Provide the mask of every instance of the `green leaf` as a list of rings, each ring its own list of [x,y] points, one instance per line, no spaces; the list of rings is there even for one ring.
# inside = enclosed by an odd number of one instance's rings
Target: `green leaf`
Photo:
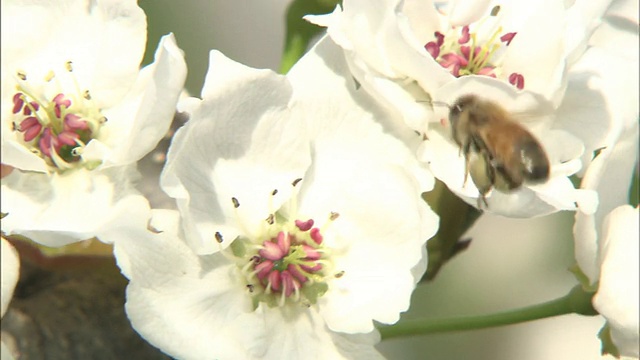
[[[629,204],[634,207],[637,207],[640,202],[640,188],[639,169],[637,163],[636,166],[633,176],[629,193]]]
[[[427,242],[428,260],[428,267],[426,272],[421,281],[428,281],[433,280],[443,265],[453,257],[459,254],[470,245],[471,239],[460,239],[464,234],[475,222],[480,216],[482,212],[467,204],[448,189],[444,183],[437,181],[435,187],[431,192],[423,194],[423,198],[440,217],[440,222],[437,234]]]
[[[317,35],[324,31],[324,28],[319,27],[304,20],[303,16],[311,14],[323,14],[330,13],[339,2],[335,0],[295,0],[288,6],[286,17],[286,32],[285,45],[281,62],[280,72],[284,74],[299,60],[306,51],[311,40]]]
[[[618,349],[614,343],[611,337],[611,330],[608,324],[605,324],[598,334],[598,336],[601,341],[601,354],[604,355],[609,354],[617,358],[620,358],[620,353]]]

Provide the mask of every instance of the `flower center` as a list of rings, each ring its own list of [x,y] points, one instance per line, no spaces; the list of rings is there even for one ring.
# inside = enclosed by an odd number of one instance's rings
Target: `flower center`
[[[254,300],[255,307],[259,302],[263,302],[270,306],[282,306],[288,303],[301,303],[305,305],[315,304],[318,298],[324,294],[328,288],[326,280],[332,266],[328,253],[323,244],[322,230],[314,225],[314,220],[296,220],[292,223],[278,215],[269,217],[267,221],[269,226],[264,237],[255,241],[241,238],[235,240],[231,245],[231,249],[246,283],[247,288]],[[337,214],[332,214],[328,219],[333,220],[337,218]],[[281,220],[276,222],[276,217]]]
[[[64,92],[60,83],[54,96],[46,96],[43,91],[37,92],[31,89],[27,80],[27,75],[22,72],[18,72],[17,92],[13,95],[13,128],[21,134],[18,138],[29,150],[44,159],[53,171],[62,171],[82,166],[89,169],[95,168],[99,163],[82,160],[82,153],[87,143],[98,135],[101,127],[107,120],[93,102],[89,90],[81,91],[73,74],[72,62],[65,63],[67,72],[72,79],[76,89],[70,92]],[[55,74],[52,70],[44,79],[48,84],[55,78]]]
[[[516,34],[516,32],[503,32],[502,26],[487,26],[488,20],[498,15],[500,6],[496,6],[491,11],[490,15],[470,25],[466,25],[461,28],[452,27],[444,34],[438,31],[434,33],[435,40],[428,42],[424,47],[440,65],[447,69],[456,77],[467,75],[483,75],[496,78],[499,74],[501,56]],[[508,81],[519,89],[524,89],[524,77],[517,73],[513,73],[508,76]],[[494,23],[496,21],[488,21]]]

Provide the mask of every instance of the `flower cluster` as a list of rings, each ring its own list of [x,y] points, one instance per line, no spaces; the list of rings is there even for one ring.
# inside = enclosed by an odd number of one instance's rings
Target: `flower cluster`
[[[140,69],[146,35],[146,17],[134,0],[65,1],[65,5],[11,1],[2,2],[2,120],[2,235],[22,235],[42,245],[57,247],[94,237],[112,246],[121,274],[128,278],[126,312],[136,332],[169,356],[188,359],[280,359],[284,358],[361,359],[383,358],[374,345],[381,340],[377,324],[395,324],[410,305],[411,294],[428,267],[427,243],[443,223],[424,198],[439,181],[470,206],[500,215],[527,218],[575,209],[576,258],[584,286],[596,292],[592,305],[607,320],[601,336],[607,353],[638,357],[637,297],[622,299],[621,294],[637,290],[638,208],[629,207],[628,194],[638,162],[638,54],[626,50],[637,45],[637,14],[629,16],[630,0],[564,3],[556,1],[492,1],[344,0],[331,14],[307,16],[306,20],[326,28],[327,33],[284,75],[239,64],[213,49],[200,97],[182,95],[187,65],[172,33],[161,38],[153,63]],[[141,175],[136,166],[166,134],[177,111],[188,119],[173,135],[159,182],[162,189],[175,203],[176,210],[154,209],[137,188]],[[3,237],[2,315],[6,309],[18,276],[17,256]],[[33,20],[28,28],[20,22],[27,16]],[[617,47],[608,40],[621,39]]]
[[[346,59],[350,71],[362,87],[404,123],[396,122],[395,126],[406,126],[424,136],[417,155],[448,188],[470,204],[498,214],[514,217],[538,216],[561,210],[577,210],[575,227],[576,259],[586,278],[585,287],[600,288],[593,305],[607,318],[613,340],[622,355],[637,356],[638,326],[635,301],[621,303],[610,299],[638,291],[633,278],[627,282],[624,275],[635,271],[619,264],[637,266],[638,258],[622,259],[624,253],[638,244],[637,232],[608,234],[602,226],[618,222],[633,226],[630,215],[619,221],[632,210],[618,207],[628,203],[630,185],[638,167],[638,62],[637,5],[630,1],[598,1],[593,4],[579,1],[569,4],[551,1],[533,2],[467,1],[430,2],[393,0],[372,2],[354,0],[346,1],[331,14],[307,17],[311,21],[325,27],[332,41]],[[543,183],[525,182],[519,188],[510,173],[510,158],[501,153],[508,142],[497,140],[512,136],[511,148],[523,151],[512,155],[523,168],[536,165],[531,146],[517,141],[523,136],[502,126],[486,126],[505,114],[537,138],[548,158],[550,169],[549,179]],[[463,110],[459,102],[470,95],[494,103],[498,109],[492,113],[472,112],[463,120],[450,116]],[[570,179],[571,175],[583,177],[580,189],[575,189]],[[471,138],[467,144],[458,140],[467,136]],[[463,121],[473,122],[473,126],[459,125]],[[485,195],[487,183],[494,189]]]

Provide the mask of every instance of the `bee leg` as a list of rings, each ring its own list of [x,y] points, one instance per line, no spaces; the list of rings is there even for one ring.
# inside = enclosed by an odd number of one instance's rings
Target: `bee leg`
[[[469,176],[470,170],[470,155],[472,142],[470,141],[460,148],[460,153],[464,153],[465,161],[465,170],[463,183],[463,187],[465,187]]]
[[[491,163],[489,155],[485,152],[481,152],[478,157],[474,158],[470,166],[470,175],[479,193],[479,196],[477,200],[477,207],[482,210],[482,205],[483,203],[487,209],[489,207],[486,198],[486,194],[489,193],[494,186],[496,173],[494,168]]]
[[[486,199],[486,193],[481,193],[478,199],[477,200],[477,205],[478,209],[482,209],[482,204],[484,204],[486,209],[489,209],[489,207],[488,203]]]
[[[470,168],[470,162],[468,157],[465,157],[465,170],[463,183],[463,187],[465,187],[469,176]]]

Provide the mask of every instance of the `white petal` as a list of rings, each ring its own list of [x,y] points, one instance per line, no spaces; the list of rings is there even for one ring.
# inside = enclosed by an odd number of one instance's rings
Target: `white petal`
[[[131,261],[128,256],[128,253],[121,253],[121,247],[117,246],[118,242],[131,238],[135,238],[139,237],[140,241],[146,237],[149,231],[153,232],[172,231],[172,233],[177,233],[177,216],[164,216],[164,212],[155,216],[154,220],[163,220],[161,224],[156,223],[150,224],[151,212],[147,199],[139,195],[130,195],[118,202],[115,212],[110,213],[110,218],[96,232],[96,237],[103,242],[114,245],[114,255],[123,275],[129,279],[131,271]]]
[[[203,90],[203,101],[193,113],[188,123],[175,134],[168,156],[168,160],[161,178],[161,186],[171,196],[178,199],[178,206],[185,222],[186,238],[198,253],[209,253],[219,250],[220,246],[215,240],[214,234],[219,231],[224,240],[221,247],[225,247],[240,233],[251,236],[257,231],[268,215],[277,209],[289,197],[292,181],[302,176],[310,161],[304,124],[291,116],[288,106],[292,91],[285,77],[277,75],[271,71],[251,69],[228,59],[218,52],[212,50],[209,70]],[[240,206],[235,210],[232,198],[238,199]],[[274,189],[278,190],[277,196],[271,196]]]
[[[74,64],[74,74],[80,79],[83,86],[90,89],[93,96],[102,108],[110,107],[127,91],[138,69],[143,54],[146,37],[146,22],[144,13],[133,0],[122,1],[108,0],[100,1],[89,4],[81,0],[66,0],[54,2],[25,3],[18,1],[2,1],[2,36],[3,50],[8,56],[3,56],[2,68],[3,95],[8,86],[7,77],[12,77],[18,69],[25,71],[31,79],[42,79],[49,70],[63,66],[65,62],[71,60]],[[24,19],[29,19],[29,25],[24,24]],[[19,29],[19,35],[15,32]]]
[[[617,17],[622,18],[628,21],[633,23],[637,26],[639,24],[639,20],[638,13],[639,5],[637,1],[629,0],[609,0],[608,2],[609,6],[606,11],[606,17],[610,17],[613,18]],[[614,19],[605,19],[610,22]],[[599,0],[602,1],[607,1],[605,0]]]
[[[379,340],[379,335],[377,331],[364,334],[345,334],[335,333],[327,329],[321,316],[313,309],[303,311],[295,311],[294,316],[278,309],[270,309],[263,306],[256,311],[264,314],[266,329],[275,329],[266,334],[266,343],[270,345],[256,356],[263,359],[300,359],[312,357],[319,359],[383,359],[382,355],[373,347]]]
[[[327,33],[340,45],[350,45],[343,48],[355,51],[359,58],[363,59],[371,68],[380,73],[390,77],[395,77],[395,73],[391,66],[387,61],[388,60],[384,53],[384,49],[379,45],[379,39],[375,36],[380,30],[387,29],[388,24],[386,16],[392,15],[394,10],[397,6],[400,0],[386,0],[379,2],[374,7],[369,1],[354,0],[342,5],[343,12],[334,11],[332,15],[335,19],[330,26]]]
[[[219,358],[250,358],[246,349],[253,345],[242,340],[247,339],[260,342],[260,336],[254,333],[262,328],[260,320],[248,312],[251,307],[250,298],[243,290],[243,285],[236,283],[230,270],[235,266],[219,254],[205,262],[200,262],[197,255],[168,228],[160,234],[146,233],[131,233],[128,237],[116,242],[116,254],[127,256],[130,282],[127,292],[126,312],[134,328],[148,341],[170,355],[180,358],[214,359]]]
[[[586,214],[580,211],[576,214],[576,222],[574,228],[576,259],[582,271],[587,275],[592,283],[598,280],[598,240],[602,234],[601,229],[602,220],[610,211],[619,206],[628,203],[628,196],[633,172],[637,165],[638,153],[638,124],[631,129],[627,130],[620,140],[609,147],[602,150],[589,167],[582,181],[581,188],[598,191],[600,203],[596,214]]]
[[[55,174],[23,173],[16,170],[2,180],[2,212],[9,213],[2,221],[3,230],[8,234],[18,233],[44,245],[56,247],[96,236],[99,229],[116,213],[126,209],[126,203],[118,203],[120,199],[132,191],[121,178],[129,178],[132,169],[123,168],[102,172],[92,172],[84,170],[73,171],[61,175]]]
[[[372,319],[385,323],[393,323],[398,320],[400,312],[407,310],[415,281],[410,270],[420,261],[425,243],[437,230],[438,218],[419,197],[420,192],[416,181],[398,164],[379,164],[364,157],[359,158],[351,151],[330,152],[318,146],[311,173],[306,176],[311,186],[304,188],[299,213],[318,219],[326,218],[331,210],[341,215],[332,223],[327,232],[325,245],[331,249],[336,271],[345,271],[345,276],[332,281],[329,292],[320,300],[321,312],[332,330],[351,333],[373,330]],[[384,306],[378,301],[381,297],[385,298]]]
[[[131,282],[127,289],[126,311],[134,327],[146,340],[172,356],[180,358],[214,359],[223,358],[266,359],[299,358],[311,353],[320,358],[331,358],[358,359],[381,358],[372,346],[380,340],[377,332],[359,335],[345,335],[333,333],[326,328],[323,320],[315,310],[299,307],[282,309],[259,306],[257,310],[252,310],[251,299],[242,283],[238,279],[236,265],[220,254],[198,256],[176,235],[174,226],[164,227],[158,222],[175,224],[178,213],[168,211],[155,214],[151,224],[164,232],[157,234],[146,232],[123,232],[124,237],[115,243],[117,257],[126,256],[129,260],[129,275]]]
[[[524,76],[526,89],[542,95],[547,99],[557,104],[561,100],[559,96],[563,86],[563,77],[565,69],[563,39],[558,35],[563,31],[565,14],[563,4],[556,0],[535,1],[535,6],[530,6],[526,13],[522,12],[522,8],[518,9],[522,15],[526,14],[526,18],[520,29],[509,46],[505,55],[502,70],[505,79],[512,73],[519,73]],[[533,5],[534,3],[526,2]]]
[[[454,1],[449,1],[449,19],[452,26],[463,26],[468,25],[476,21],[487,12],[489,4],[491,0],[458,0]]]
[[[14,290],[19,278],[19,272],[20,266],[18,254],[14,247],[5,239],[1,238],[0,240],[1,246],[0,252],[1,256],[1,295],[0,318],[4,315],[12,298]]]
[[[615,209],[605,218],[603,228],[603,240],[601,244],[601,270],[598,290],[593,300],[594,307],[606,318],[611,330],[612,339],[618,348],[622,356],[639,356],[640,338],[639,315],[639,286],[640,282],[638,268],[640,261],[639,256],[640,252],[639,245],[640,236],[639,231],[640,226],[638,209],[630,206],[622,206]]]
[[[602,23],[602,17],[612,1],[610,0],[577,0],[571,7],[567,9],[566,29],[564,33],[565,40],[565,53],[570,64],[582,55],[586,49],[589,38],[595,28]]]
[[[425,43],[433,39],[434,31],[439,30],[437,13],[431,4],[418,4],[412,0],[406,3],[395,0],[391,0],[381,4],[373,4],[367,1],[353,1],[343,4],[344,11],[336,10],[324,24],[328,26],[328,34],[334,42],[343,48],[351,72],[361,86],[380,102],[399,114],[412,129],[421,132],[426,128],[426,122],[430,117],[430,112],[427,106],[419,103],[411,92],[413,86],[421,88],[418,100],[429,100],[429,93],[453,77],[438,64],[424,48]]]
[[[447,19],[438,12],[433,1],[427,0],[404,0],[401,9],[396,9],[396,15],[400,23],[401,31],[404,36],[406,30],[405,25],[401,23],[406,19],[415,38],[424,43],[423,46],[429,41],[434,40],[434,32],[441,30],[445,25]]]
[[[2,147],[1,151],[2,155],[2,163],[20,169],[27,171],[31,171],[44,173],[48,171],[48,167],[44,160],[27,149],[16,137],[19,134],[3,127],[2,132]],[[7,124],[3,121],[3,125]]]
[[[357,87],[350,68],[346,61],[340,48],[330,38],[324,37],[288,72],[288,77],[295,90],[296,97],[303,99],[307,98],[324,99],[328,102],[336,105],[328,109],[322,105],[322,101],[316,101],[316,109],[309,112],[331,110],[339,107],[345,111],[350,111],[345,109],[354,108],[374,114],[376,120],[384,126],[386,132],[390,133],[403,140],[411,147],[417,147],[419,136],[400,119],[391,117],[384,107],[385,102],[392,110],[395,105],[404,104],[403,118],[407,124],[411,123],[417,128],[423,127],[430,111],[425,104],[419,103],[398,84],[391,80],[379,77],[375,78],[368,76],[365,81],[377,89],[375,93],[370,94],[363,89]],[[384,93],[384,98],[379,95]]]
[[[433,100],[448,104],[453,104],[461,95],[474,94],[483,99],[497,103],[510,113],[523,118],[522,120],[537,128],[542,126],[534,124],[537,122],[543,123],[550,122],[548,118],[553,110],[550,103],[538,94],[527,90],[519,91],[511,85],[504,82],[487,76],[471,75],[458,78],[442,86],[435,92]]]
[[[320,300],[320,312],[331,330],[351,333],[373,331],[373,319],[387,324],[397,321],[400,312],[408,308],[410,295],[416,282],[411,269],[424,269],[423,249],[426,241],[437,231],[438,219],[419,196],[433,187],[432,176],[419,166],[411,149],[402,142],[384,132],[383,127],[374,121],[375,105],[360,107],[369,100],[365,94],[345,85],[350,78],[341,74],[344,64],[332,57],[331,43],[325,42],[316,47],[299,62],[289,74],[296,96],[303,97],[296,108],[307,122],[312,138],[313,162],[303,181],[298,214],[303,219],[312,218],[322,224],[332,211],[341,215],[329,226],[325,238],[325,245],[331,249],[337,271],[345,271],[345,275],[339,279],[332,280],[329,291]],[[382,295],[386,300],[383,306],[377,301]],[[313,98],[313,102],[304,102],[304,97]]]
[[[637,121],[639,112],[637,99],[639,95],[638,72],[637,61],[614,55],[602,49],[596,48],[590,48],[572,68],[569,77],[569,84],[562,104],[558,111],[555,125],[570,132],[582,139],[585,145],[585,152],[582,159],[586,167],[592,159],[593,151],[603,147],[617,137],[622,127],[629,127]]]
[[[172,33],[161,38],[155,57],[155,62],[141,70],[135,84],[121,104],[104,112],[109,120],[101,131],[109,132],[111,136],[107,138],[100,136],[101,140],[114,150],[102,166],[122,165],[136,162],[153,149],[166,134],[176,111],[176,106],[183,87],[187,71],[183,53],[177,46]]]

